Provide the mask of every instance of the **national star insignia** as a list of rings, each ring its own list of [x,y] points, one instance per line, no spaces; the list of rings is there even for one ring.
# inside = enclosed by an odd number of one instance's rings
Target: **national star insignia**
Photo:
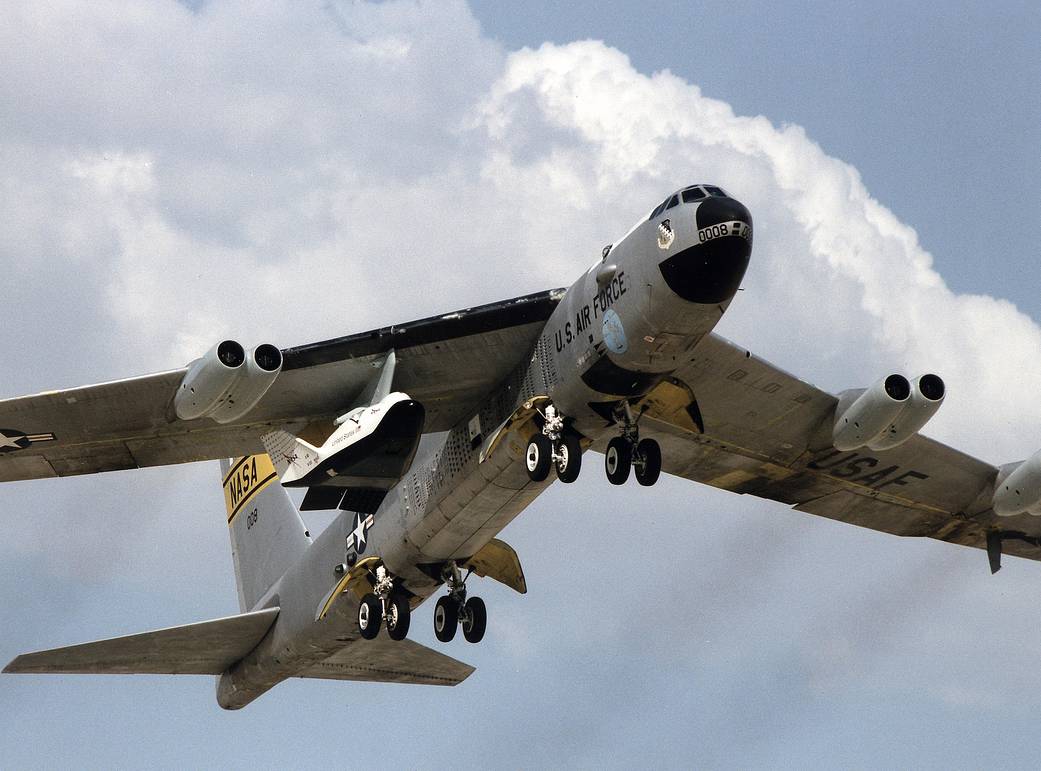
[[[34,443],[41,442],[54,441],[55,437],[53,433],[27,434],[18,430],[6,428],[0,428],[0,454],[13,452],[27,448]]]
[[[366,543],[366,530],[371,526],[373,519],[372,514],[364,517],[356,512],[354,522],[354,530],[349,534],[347,546],[349,550],[352,546],[360,554],[364,552]]]

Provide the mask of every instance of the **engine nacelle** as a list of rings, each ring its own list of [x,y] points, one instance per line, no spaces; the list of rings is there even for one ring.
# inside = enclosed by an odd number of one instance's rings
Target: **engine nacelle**
[[[847,451],[861,448],[882,435],[897,418],[909,401],[911,390],[910,384],[903,375],[891,374],[864,391],[848,391],[840,395],[833,432],[833,444],[838,450]]]
[[[233,340],[225,340],[215,346],[202,357],[194,361],[190,366],[174,398],[174,406],[177,417],[183,420],[192,420],[205,416],[215,408],[238,377],[245,362],[245,352],[241,344]]]
[[[1041,516],[1041,450],[1026,460],[1014,465],[1003,467],[999,473],[992,501],[993,512],[1000,516],[1012,516],[1023,513]]]
[[[281,370],[283,360],[280,349],[270,344],[261,344],[251,350],[242,373],[209,416],[221,424],[234,421],[244,416],[258,403],[274,382]]]
[[[867,443],[870,449],[878,451],[890,449],[905,442],[922,429],[940,407],[945,397],[945,385],[939,376],[932,374],[925,374],[912,381],[910,397],[900,413],[879,436]]]
[[[211,417],[218,422],[225,423],[239,419],[251,410],[272,385],[281,369],[282,357],[280,350],[273,345],[263,344],[252,349],[248,357],[240,343],[226,339],[191,364],[174,398],[175,415],[182,420],[191,420],[203,417]]]

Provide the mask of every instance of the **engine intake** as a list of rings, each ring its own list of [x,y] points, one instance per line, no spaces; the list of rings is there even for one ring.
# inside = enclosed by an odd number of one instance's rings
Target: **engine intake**
[[[243,347],[236,341],[226,339],[190,365],[174,399],[175,414],[182,420],[191,420],[209,416],[219,423],[232,422],[246,415],[260,400],[277,378],[282,366],[282,352],[275,346],[266,343],[254,347],[247,356]]]
[[[945,397],[945,387],[941,378],[932,374],[923,375],[910,382],[902,375],[892,374],[864,390],[847,391],[840,395],[833,432],[833,444],[838,450],[849,451],[866,446],[877,451],[890,449],[904,443],[919,431],[938,410]]]

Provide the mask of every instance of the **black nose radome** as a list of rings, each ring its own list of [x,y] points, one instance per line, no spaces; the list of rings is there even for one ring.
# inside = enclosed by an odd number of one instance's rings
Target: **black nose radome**
[[[701,202],[696,212],[698,243],[674,255],[660,264],[661,273],[670,289],[687,301],[705,304],[717,304],[730,299],[736,292],[748,266],[752,243],[752,219],[746,207],[735,199],[712,197]]]
[[[752,220],[748,209],[740,202],[731,198],[712,197],[703,201],[698,207],[696,214],[697,226],[699,230],[718,224],[736,221],[746,223],[750,228]]]

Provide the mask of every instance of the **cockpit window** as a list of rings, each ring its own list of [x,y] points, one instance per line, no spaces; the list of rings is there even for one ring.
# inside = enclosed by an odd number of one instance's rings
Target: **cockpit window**
[[[700,200],[706,197],[705,192],[699,188],[693,188],[687,189],[682,192],[682,199],[684,203]]]
[[[648,219],[650,220],[654,219],[665,210],[666,206],[670,200],[667,198],[654,209],[650,215]]]
[[[674,194],[668,202],[666,209],[670,209],[678,205],[679,201],[679,196]]]
[[[721,189],[717,187],[711,186],[706,186],[705,188],[708,193],[713,196],[722,197],[728,197],[726,193]]]

